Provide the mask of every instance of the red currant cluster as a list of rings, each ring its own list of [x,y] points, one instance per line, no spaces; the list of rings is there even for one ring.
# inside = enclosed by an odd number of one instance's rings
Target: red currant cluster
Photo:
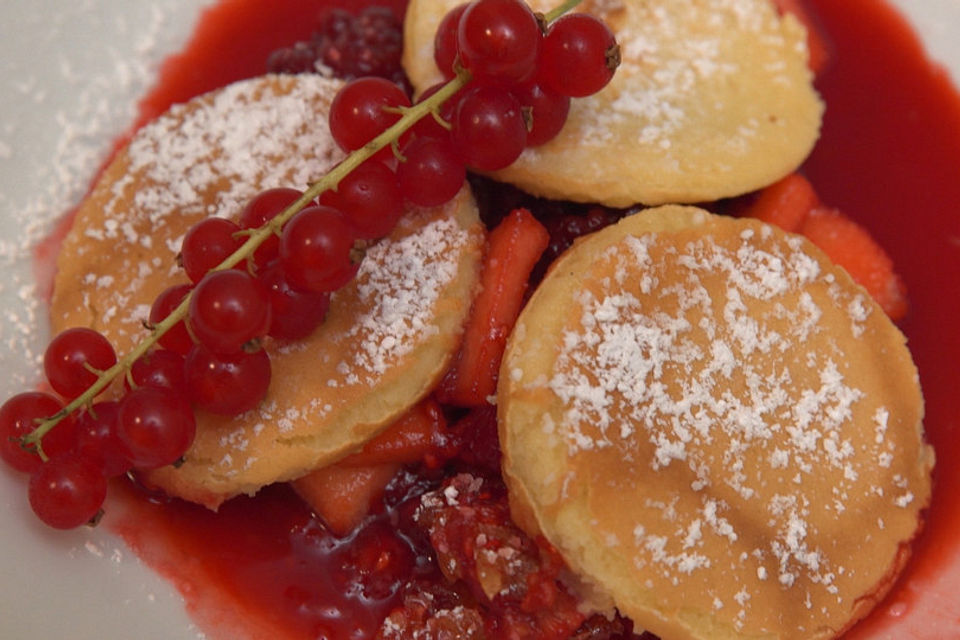
[[[436,38],[436,59],[451,81],[427,90],[415,106],[399,86],[383,78],[365,77],[346,84],[332,101],[329,123],[334,140],[352,155],[307,191],[272,189],[255,196],[234,222],[220,217],[202,220],[186,232],[178,259],[191,283],[170,286],[155,299],[148,316],[152,334],[121,362],[105,336],[88,328],[69,329],[54,338],[44,355],[44,372],[54,393],[32,392],[16,395],[0,407],[0,456],[18,470],[30,473],[29,498],[34,511],[45,523],[58,528],[76,527],[96,517],[105,498],[108,479],[136,469],[147,470],[178,463],[192,443],[196,428],[194,409],[231,417],[255,408],[266,395],[272,370],[262,339],[298,340],[307,337],[325,319],[331,293],[355,277],[364,244],[389,234],[406,205],[439,206],[452,198],[463,186],[467,167],[490,171],[510,164],[526,145],[544,143],[563,127],[571,97],[596,92],[610,80],[618,58],[613,36],[603,23],[581,13],[558,19],[545,32],[542,23],[521,0],[479,0],[453,10],[442,22]],[[118,401],[93,400],[121,375],[125,391]]]
[[[437,65],[446,78],[452,78],[460,66],[472,73],[473,83],[448,105],[444,114],[450,121],[452,141],[468,166],[481,171],[494,171],[510,165],[527,146],[539,146],[554,138],[564,126],[569,110],[571,97],[585,97],[598,92],[609,82],[620,61],[619,48],[611,31],[605,23],[588,14],[576,13],[563,16],[547,25],[543,16],[534,14],[522,0],[479,0],[453,8],[442,20],[436,33],[434,56]]]
[[[358,241],[387,234],[400,216],[402,203],[389,170],[383,169],[391,179],[382,181],[374,165],[364,165],[341,182],[340,190],[325,192],[321,201],[344,207],[343,211],[311,200],[283,225],[279,237],[269,232],[253,251],[246,251],[247,236],[270,227],[274,219],[305,199],[304,193],[293,189],[272,189],[257,195],[240,213],[237,223],[217,217],[201,220],[186,232],[178,259],[191,283],[170,286],[154,300],[149,317],[160,347],[134,359],[125,372],[125,391],[119,401],[92,402],[113,378],[118,358],[104,335],[87,328],[70,328],[54,338],[44,354],[44,371],[51,389],[68,403],[84,395],[83,410],[74,416],[54,394],[36,392],[17,395],[0,408],[0,455],[18,470],[32,473],[28,497],[34,510],[46,523],[59,528],[75,527],[95,517],[105,497],[107,479],[135,469],[149,470],[177,462],[191,445],[196,429],[193,408],[224,416],[234,416],[255,408],[265,396],[271,379],[270,359],[260,343],[265,336],[290,341],[307,337],[325,318],[331,293],[352,279],[358,267],[354,250]],[[43,436],[35,452],[20,446],[39,424],[59,416],[56,428]]]

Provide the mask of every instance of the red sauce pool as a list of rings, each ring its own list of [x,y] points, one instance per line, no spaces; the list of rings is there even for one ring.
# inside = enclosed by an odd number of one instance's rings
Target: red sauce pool
[[[928,62],[910,28],[891,10],[878,0],[810,0],[810,5],[828,35],[832,61],[817,83],[828,106],[821,142],[804,168],[823,199],[864,223],[890,251],[909,288],[912,310],[904,324],[927,397],[927,432],[938,453],[935,496],[927,527],[904,580],[920,582],[935,571],[960,525],[960,494],[946,488],[960,486],[960,418],[956,396],[960,333],[951,327],[960,314],[960,179],[960,102],[943,71]],[[237,500],[225,506],[219,516],[183,503],[154,504],[128,494],[111,525],[146,562],[170,579],[185,596],[189,610],[212,637],[269,637],[273,638],[366,637],[375,631],[390,599],[361,605],[344,599],[344,587],[331,578],[339,553],[329,538],[319,534],[307,510],[286,489],[274,487],[254,499]],[[141,101],[141,123],[155,116],[172,104],[235,80],[261,74],[269,51],[309,35],[320,7],[339,5],[358,11],[373,0],[224,0],[205,12],[187,49],[165,62],[159,84]],[[400,11],[405,0],[382,1]],[[323,605],[343,606],[339,613]]]

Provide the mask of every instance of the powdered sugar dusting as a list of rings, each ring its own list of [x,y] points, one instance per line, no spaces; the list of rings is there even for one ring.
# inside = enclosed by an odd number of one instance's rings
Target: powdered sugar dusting
[[[218,92],[204,107],[199,109],[179,107],[145,127],[129,146],[130,172],[144,175],[149,186],[137,190],[134,200],[137,209],[150,215],[154,224],[161,225],[165,215],[195,212],[226,217],[236,215],[259,185],[263,189],[285,186],[304,188],[324,174],[339,154],[329,136],[317,135],[315,121],[324,119],[315,110],[314,101],[318,95],[332,96],[339,84],[309,74],[294,81],[279,82],[284,92],[264,99],[259,96],[268,91],[259,83],[235,83]],[[213,185],[225,187],[217,190],[213,203],[203,198]],[[113,190],[119,197],[126,185],[121,182]]]
[[[361,338],[354,362],[345,364],[348,377],[353,374],[366,383],[372,383],[388,370],[391,364],[410,352],[424,337],[439,331],[432,321],[435,306],[442,292],[457,275],[457,262],[451,258],[457,256],[468,240],[468,232],[459,228],[454,220],[445,218],[433,221],[414,234],[409,235],[398,241],[378,244],[366,255],[358,275],[358,292],[367,311],[357,318],[347,337]]]
[[[0,24],[0,38],[10,51],[24,54],[5,56],[0,84],[7,103],[4,122],[0,126],[0,170],[5,178],[0,185],[0,208],[3,233],[0,242],[0,260],[5,274],[0,286],[4,312],[0,333],[0,361],[6,374],[0,388],[9,394],[34,384],[48,332],[41,301],[50,273],[50,256],[40,256],[36,272],[30,269],[35,245],[52,233],[54,222],[79,201],[100,164],[108,157],[110,141],[131,125],[136,114],[135,98],[152,82],[159,60],[183,40],[200,4],[197,0],[158,0],[111,13],[91,2],[58,4],[54,12],[47,5],[26,3]],[[90,32],[110,32],[110,39],[90,39]]]
[[[0,29],[0,87],[3,97],[0,136],[0,264],[3,268],[0,296],[3,318],[0,328],[0,365],[5,372],[0,387],[5,397],[33,387],[39,380],[39,361],[48,337],[48,314],[44,304],[55,245],[41,242],[52,234],[58,220],[80,201],[110,150],[112,141],[130,127],[136,115],[136,101],[155,80],[155,69],[162,58],[181,47],[206,0],[152,0],[145,2],[98,0],[5,3]],[[147,635],[147,629],[162,629],[166,637],[204,639],[184,609],[182,596],[168,581],[154,573],[103,526],[80,530],[59,541],[36,535],[26,501],[24,479],[13,474],[0,474],[0,492],[7,517],[1,538],[5,541],[19,540],[18,553],[5,555],[0,571],[5,576],[37,575],[4,589],[3,637]],[[33,604],[41,600],[63,614],[56,616],[36,616]],[[110,602],[110,615],[91,618],[82,613],[103,609]],[[117,504],[110,504],[107,511],[118,516]]]

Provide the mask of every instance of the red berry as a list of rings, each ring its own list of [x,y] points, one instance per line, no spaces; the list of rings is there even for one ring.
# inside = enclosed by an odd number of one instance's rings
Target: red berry
[[[165,349],[157,349],[146,354],[137,359],[131,367],[129,377],[135,386],[155,386],[167,388],[177,393],[183,393],[186,387],[183,370],[184,358],[181,354]]]
[[[438,206],[452,199],[462,187],[466,178],[466,170],[463,162],[458,156],[449,140],[428,137],[415,139],[403,149],[402,154],[406,160],[398,166],[397,173],[403,195],[415,205],[427,207]]]
[[[49,458],[53,458],[76,450],[78,434],[77,419],[71,414],[58,422],[55,426],[42,437],[42,446],[44,454]]]
[[[222,218],[212,217],[203,220],[191,227],[186,234],[183,241],[180,256],[182,266],[192,282],[196,283],[209,271],[221,263],[241,246],[245,239],[239,235],[240,227],[231,221]]]
[[[281,262],[287,282],[297,290],[315,292],[332,292],[345,284],[356,274],[357,266],[352,262],[351,253],[354,243],[354,233],[339,211],[325,206],[318,206],[305,209],[292,218],[284,228],[280,248]]]
[[[439,123],[434,115],[427,115],[420,119],[412,128],[413,137],[432,137],[446,139],[450,139],[450,130]],[[459,98],[463,94],[458,92],[445,101],[438,109],[438,114],[448,125],[452,124]],[[418,104],[423,102],[443,87],[447,83],[438,83],[425,90],[417,100]]]
[[[336,189],[323,193],[320,199],[321,204],[341,211],[360,239],[376,239],[387,235],[393,228],[403,213],[402,200],[397,183],[397,175],[384,164],[375,160],[369,160],[355,169],[340,182]]]
[[[268,335],[283,340],[297,340],[307,337],[323,322],[328,310],[330,297],[328,293],[315,293],[298,291],[292,288],[286,280],[280,262],[275,261],[262,270],[258,277],[267,289],[272,312],[271,326]]]
[[[100,510],[106,497],[107,487],[107,480],[95,463],[76,455],[66,455],[51,460],[43,464],[31,477],[28,492],[30,504],[36,515],[49,526],[59,529],[71,529],[90,522]]]
[[[96,371],[104,371],[116,364],[117,360],[113,347],[103,335],[89,328],[78,327],[63,331],[50,342],[44,356],[44,370],[48,380],[55,391],[66,398],[75,398],[88,389],[98,378]]]
[[[117,423],[119,412],[119,403],[111,401],[97,403],[79,415],[76,420],[76,437],[75,452],[81,456],[97,463],[105,476],[110,478],[122,475],[131,468],[131,463],[126,457],[122,444],[117,434]]]
[[[195,338],[217,353],[231,353],[239,351],[247,343],[266,334],[270,323],[270,308],[266,290],[258,281],[246,272],[234,270],[209,272],[197,286],[191,299],[188,316]]]
[[[363,600],[382,601],[394,596],[414,570],[416,559],[409,545],[390,524],[381,520],[359,528],[349,544],[338,549],[338,570],[332,572],[328,579],[334,588],[355,593]],[[444,637],[459,638],[468,636],[452,634]]]
[[[329,122],[331,133],[340,147],[348,152],[359,149],[399,120],[400,114],[393,109],[410,106],[410,101],[403,89],[388,80],[374,77],[365,77],[348,83],[337,93],[330,107]],[[385,153],[390,154],[389,149],[384,149]]]
[[[468,90],[459,101],[452,134],[454,144],[467,166],[482,171],[494,171],[508,166],[519,156],[526,144],[527,129],[519,102],[506,90],[492,86],[479,86]]]
[[[117,432],[124,454],[134,467],[141,469],[158,468],[175,462],[184,455],[194,438],[196,427],[194,415],[185,401],[169,390],[156,387],[141,387],[131,391],[121,400],[116,423]]]
[[[529,109],[529,123],[530,127],[527,135],[526,144],[531,147],[541,145],[553,139],[562,129],[566,122],[570,107],[570,97],[564,96],[546,91],[536,83],[528,83],[511,91],[523,108]]]
[[[544,39],[538,73],[540,81],[544,88],[555,93],[572,97],[584,97],[600,91],[610,80],[619,62],[619,52],[614,35],[605,23],[589,14],[576,13],[563,16],[552,23]]]
[[[455,75],[454,64],[458,54],[457,37],[460,19],[469,5],[465,3],[452,9],[444,16],[437,29],[434,42],[434,59],[439,69],[447,79],[451,79]]]
[[[149,319],[150,324],[157,325],[169,316],[172,311],[177,308],[185,297],[189,294],[193,287],[189,284],[183,284],[172,286],[160,293],[155,300],[151,308]],[[194,344],[184,322],[181,319],[158,340],[160,345],[184,356]]]
[[[457,41],[462,63],[481,82],[502,85],[518,84],[532,75],[536,66],[542,38],[540,26],[534,14],[522,0],[477,0],[468,6],[459,20]]]
[[[63,408],[63,404],[50,394],[38,392],[25,392],[12,397],[0,407],[0,457],[15,469],[25,472],[32,472],[39,468],[42,462],[38,454],[24,449],[19,440],[33,431],[39,426],[38,421],[48,418],[56,414]],[[44,439],[62,426],[58,424]],[[65,425],[68,430],[71,426]]]
[[[242,351],[227,355],[217,355],[202,345],[196,345],[186,359],[185,370],[191,400],[197,408],[219,415],[235,416],[255,408],[264,398],[268,389],[271,376],[270,360],[263,348],[250,353]]]
[[[264,191],[253,198],[242,211],[238,219],[239,226],[243,229],[257,229],[278,215],[303,196],[303,192],[289,188],[276,188]],[[258,266],[262,266],[277,258],[279,251],[279,236],[271,235],[254,251],[254,263]]]

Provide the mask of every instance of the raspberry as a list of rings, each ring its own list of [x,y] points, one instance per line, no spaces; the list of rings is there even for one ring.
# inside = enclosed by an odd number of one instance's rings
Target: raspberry
[[[278,73],[320,72],[325,66],[334,76],[348,80],[366,76],[381,76],[409,89],[409,85],[401,66],[402,44],[402,24],[389,8],[372,6],[355,15],[342,9],[332,9],[324,13],[318,30],[314,32],[310,40],[299,42],[290,47],[276,50],[270,55],[267,65],[269,72]]]

